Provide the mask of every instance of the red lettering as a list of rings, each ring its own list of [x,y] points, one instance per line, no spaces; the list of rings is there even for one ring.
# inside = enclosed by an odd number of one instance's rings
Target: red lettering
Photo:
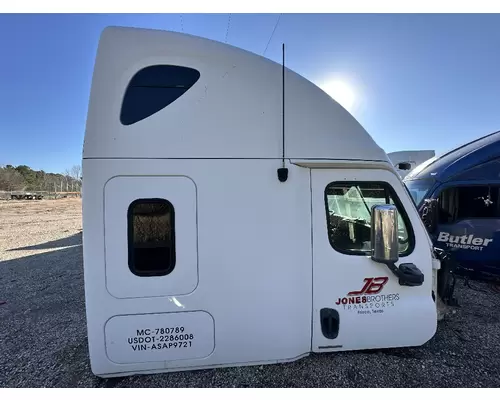
[[[380,293],[385,285],[388,281],[388,277],[380,277],[376,278],[373,278],[373,280],[370,285],[370,287],[366,290],[365,294],[375,294]]]
[[[348,293],[348,296],[354,296],[359,295],[365,293],[366,290],[370,285],[374,278],[365,278],[364,280],[365,284],[361,290],[359,291],[353,291]]]
[[[368,294],[373,295],[381,292],[383,288],[388,281],[388,277],[377,277],[375,278],[365,278],[364,281],[365,283],[363,287],[360,291],[353,291],[348,293],[348,296],[357,296],[363,294]]]

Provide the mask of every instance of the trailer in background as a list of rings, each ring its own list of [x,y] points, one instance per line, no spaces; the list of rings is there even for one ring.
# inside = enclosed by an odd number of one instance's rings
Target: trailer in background
[[[426,161],[435,157],[435,150],[414,150],[412,151],[399,151],[388,153],[388,156],[391,161],[401,177],[402,179],[406,176],[414,169],[419,165]]]
[[[24,192],[18,192],[16,193],[11,193],[10,198],[12,200],[41,200],[45,197],[43,195],[38,193]]]
[[[81,191],[67,192],[37,191],[30,192],[20,191],[0,191],[0,200],[8,201],[13,200],[19,201],[42,200],[55,200],[65,198],[81,198]]]

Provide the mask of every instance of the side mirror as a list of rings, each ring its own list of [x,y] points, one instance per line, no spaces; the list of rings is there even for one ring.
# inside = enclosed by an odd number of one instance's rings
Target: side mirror
[[[398,217],[398,213],[397,208],[393,205],[388,204],[384,205],[377,205],[372,207],[371,220],[371,239],[372,253],[371,257],[373,261],[384,264],[399,278],[399,284],[403,286],[419,286],[423,284],[424,280],[424,274],[414,264],[410,263],[401,264],[398,268],[395,264],[399,258]]]
[[[390,263],[394,263],[398,261],[399,257],[398,228],[398,215],[397,208],[393,205],[387,204],[385,205],[377,205],[372,207],[371,218],[371,239],[372,253],[371,257],[374,261],[386,264]]]
[[[411,170],[412,166],[411,163],[407,162],[401,162],[396,165],[396,167],[400,170]]]
[[[439,212],[437,199],[425,199],[419,211],[422,220],[428,232],[431,236],[436,231],[438,223],[438,212]]]

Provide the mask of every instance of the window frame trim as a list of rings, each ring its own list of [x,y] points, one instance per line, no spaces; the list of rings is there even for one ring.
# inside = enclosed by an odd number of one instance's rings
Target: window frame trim
[[[127,262],[130,272],[139,277],[162,277],[167,276],[172,273],[177,265],[176,243],[175,226],[175,209],[172,203],[166,199],[153,197],[155,198],[140,198],[136,199],[129,204],[127,211],[127,238],[128,258]],[[150,270],[142,272],[138,272],[133,262],[134,257],[133,252],[134,252],[133,237],[134,232],[133,217],[133,207],[137,204],[142,204],[140,203],[159,204],[167,204],[170,209],[171,215],[171,243],[172,249],[170,257],[170,262],[171,264],[168,269],[160,271],[154,271]]]
[[[339,253],[346,255],[365,256],[370,256],[372,251],[350,250],[342,249],[335,245],[334,245],[330,235],[330,228],[331,224],[329,220],[329,216],[328,197],[327,190],[330,185],[342,185],[361,186],[364,184],[379,185],[388,191],[398,211],[405,224],[408,236],[408,248],[404,253],[398,252],[399,259],[400,258],[408,257],[415,251],[416,245],[415,235],[412,223],[405,208],[393,186],[389,182],[383,181],[342,181],[337,180],[330,182],[325,186],[324,193],[325,216],[326,222],[326,228],[328,240],[332,248]],[[370,234],[372,228],[370,225]],[[410,201],[414,202],[410,197]]]

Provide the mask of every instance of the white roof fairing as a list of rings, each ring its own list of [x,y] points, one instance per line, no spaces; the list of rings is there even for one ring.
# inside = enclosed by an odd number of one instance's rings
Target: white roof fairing
[[[257,55],[219,42],[180,33],[132,28],[108,27],[102,34],[99,44],[92,83],[83,154],[83,158],[282,158],[282,65]],[[299,159],[330,159],[388,161],[387,155],[355,119],[327,94],[309,81],[286,68],[285,81],[285,157]],[[123,96],[130,80],[142,68],[156,64],[176,65],[198,69],[201,77],[186,93],[162,110],[132,125],[121,125],[120,112]]]

